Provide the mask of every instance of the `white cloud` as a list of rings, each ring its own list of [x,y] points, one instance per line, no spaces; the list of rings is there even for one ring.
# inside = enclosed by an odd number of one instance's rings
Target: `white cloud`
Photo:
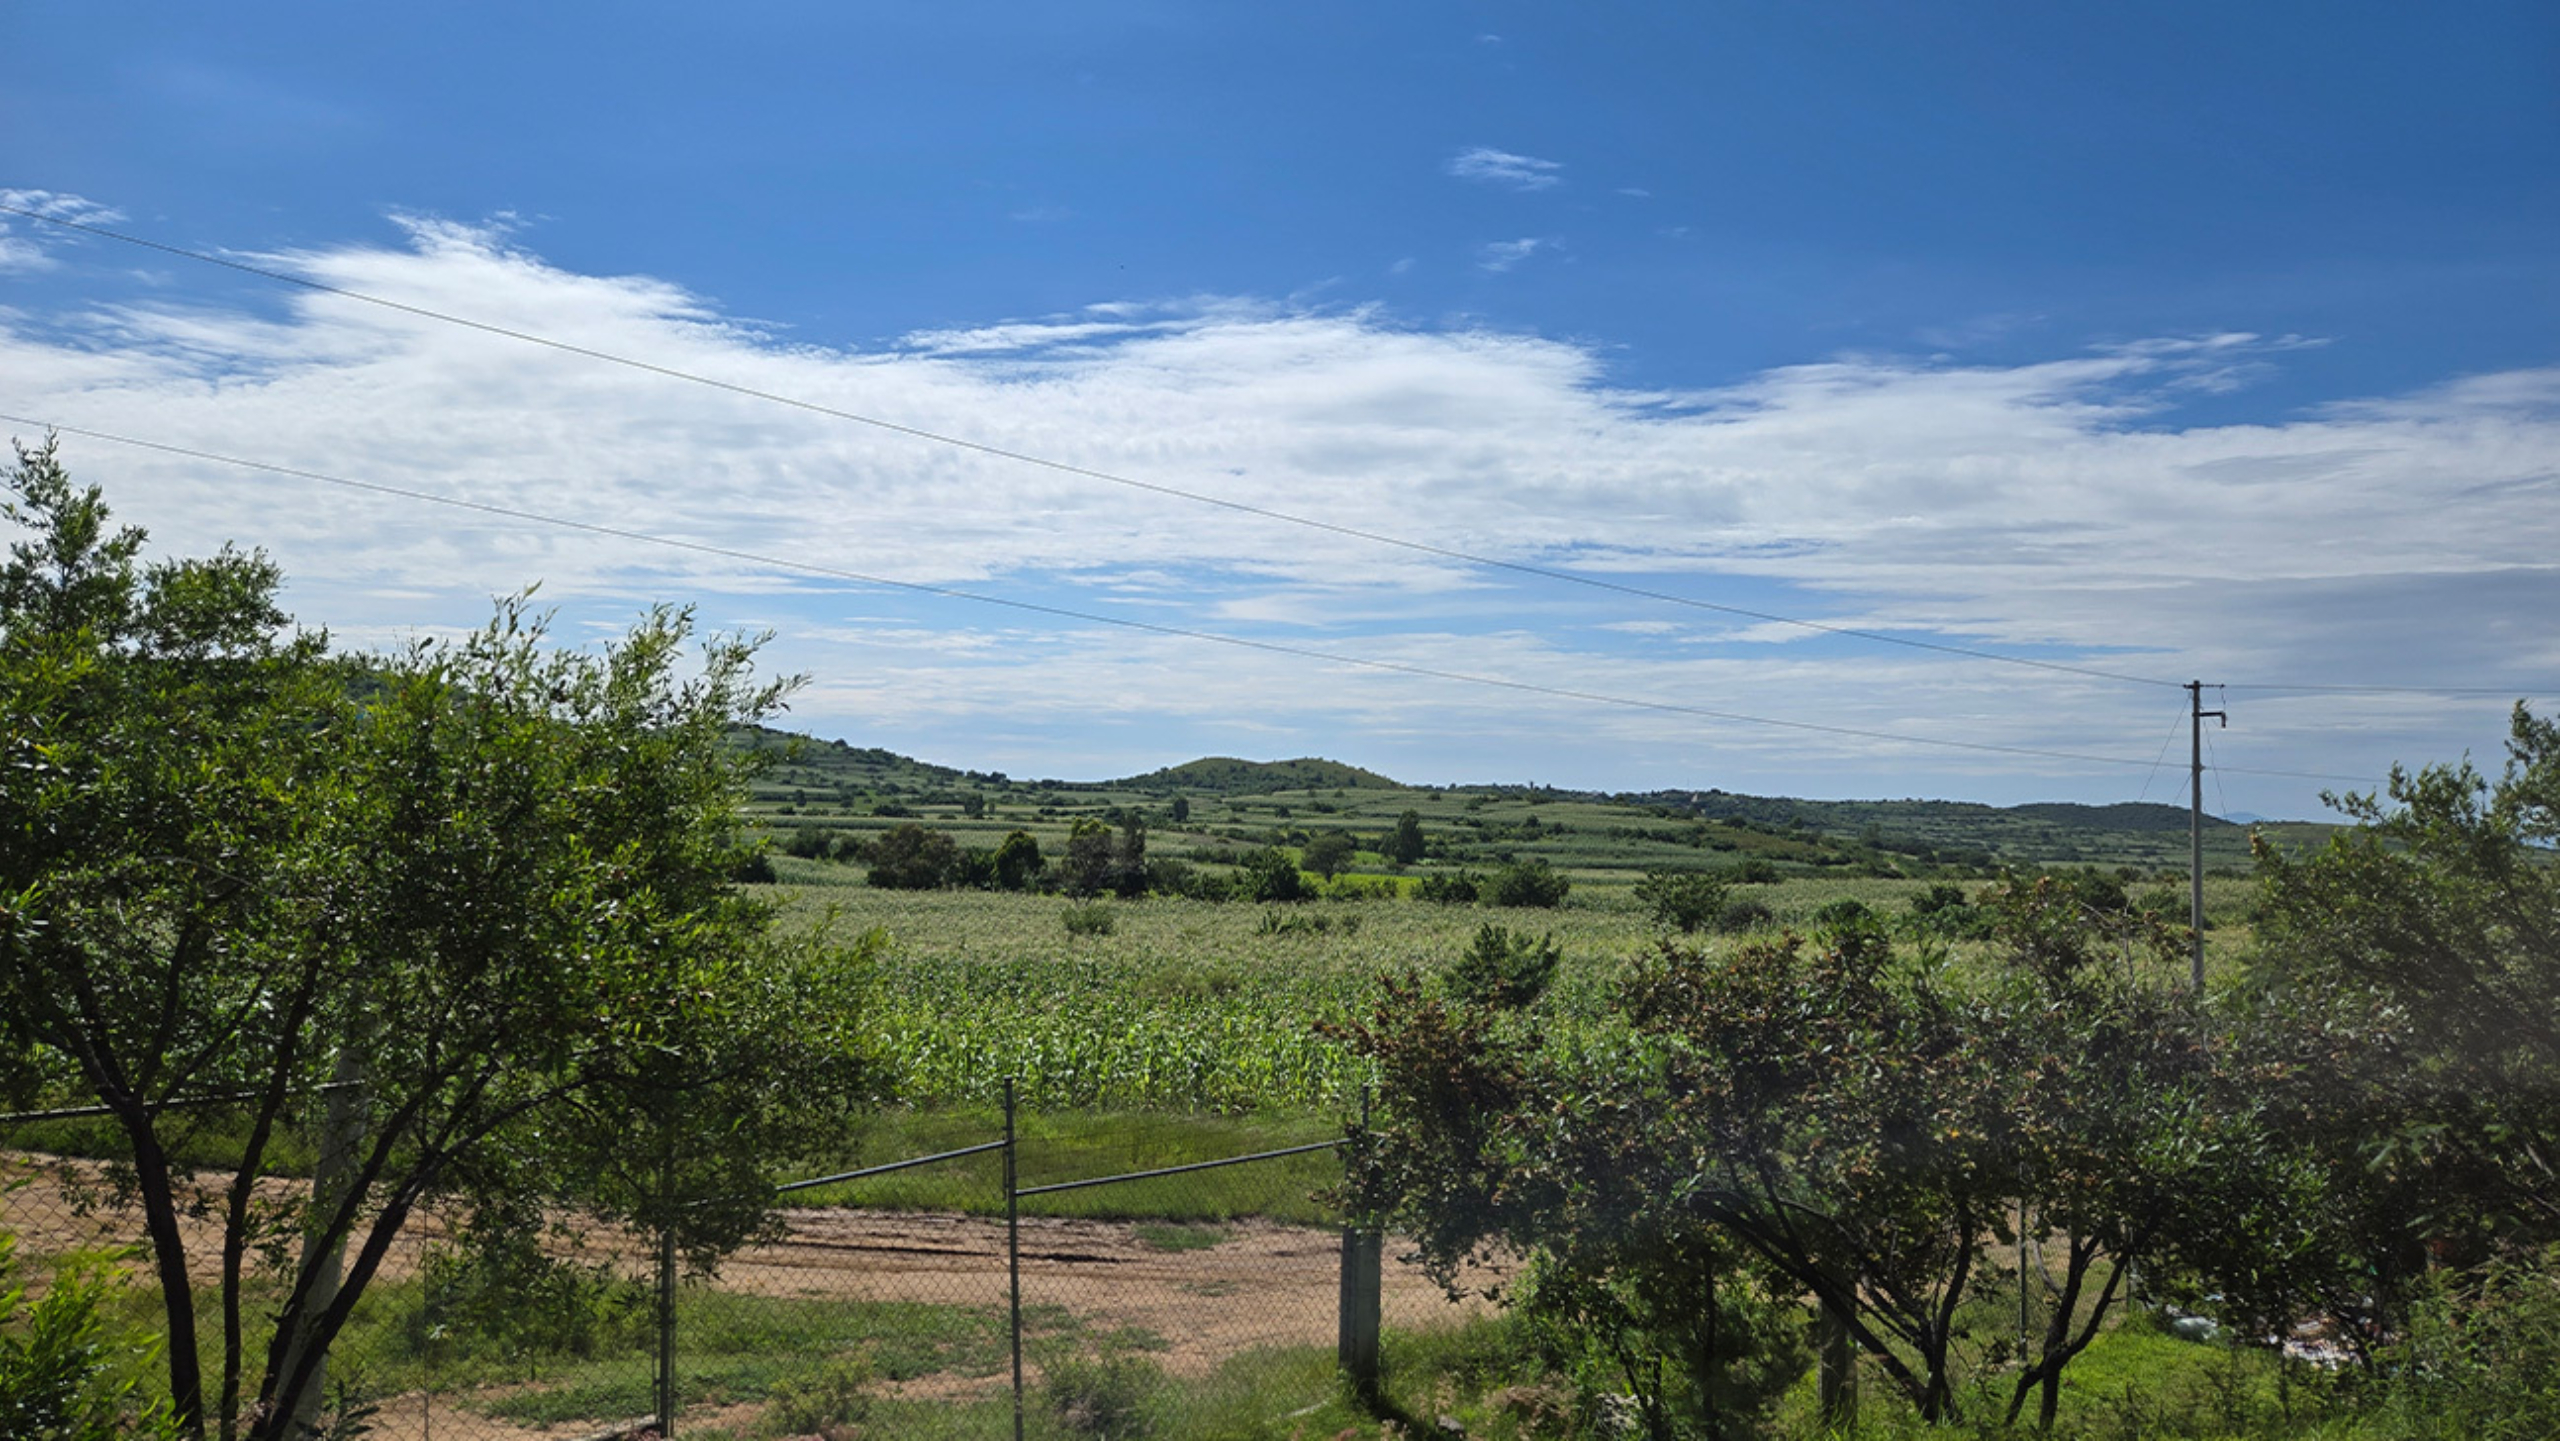
[[[417,223],[405,248],[340,248],[276,258],[319,279],[996,447],[1345,525],[1734,605],[2170,678],[2494,685],[2547,695],[2559,673],[2560,368],[2480,375],[2247,424],[2180,424],[2179,388],[2239,365],[2283,365],[2285,342],[2183,337],[1996,367],[1854,355],[1780,369],[1707,391],[1622,388],[1592,347],[1488,330],[1422,330],[1381,315],[1236,301],[1106,306],[847,352],[787,342],[659,279],[570,274],[479,230]],[[1547,685],[1898,732],[2148,758],[2180,697],[1847,641],[1467,566],[975,453],[311,293],[270,314],[159,300],[41,318],[0,312],[0,389],[10,413],[901,580]],[[72,437],[65,458],[169,552],[262,544],[286,567],[296,612],[356,639],[471,624],[491,596],[539,579],[569,633],[657,598],[696,599],[713,624],[776,626],[778,663],[821,676],[796,719],[972,765],[1059,775],[1142,769],[1217,747],[1337,754],[1426,780],[1482,776],[1898,795],[1937,788],[2114,798],[2117,772],[1770,731],[1362,670],[861,586],[738,560],[448,510]],[[2229,763],[2374,775],[2391,760],[2496,752],[2498,706],[2234,695]],[[2227,778],[2234,805],[2303,814],[2316,785]]]
[[[1462,180],[1506,186],[1524,191],[1546,189],[1561,183],[1562,163],[1485,147],[1476,147],[1458,153],[1446,165],[1447,173]]]
[[[1543,249],[1551,248],[1555,242],[1540,238],[1531,237],[1488,243],[1478,248],[1478,267],[1493,273],[1505,273],[1515,268]]]
[[[59,264],[51,249],[71,239],[71,233],[20,217],[0,215],[0,273],[34,273],[53,269]],[[75,194],[38,189],[0,188],[0,205],[79,223],[109,224],[123,218],[121,212]]]

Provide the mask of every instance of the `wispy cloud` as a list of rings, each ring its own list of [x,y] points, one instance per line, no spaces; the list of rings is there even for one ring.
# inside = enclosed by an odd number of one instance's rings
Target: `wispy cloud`
[[[1543,249],[1551,248],[1554,242],[1543,238],[1526,237],[1517,239],[1487,243],[1479,248],[1477,254],[1479,267],[1492,273],[1505,273],[1515,268]]]
[[[2292,341],[2178,337],[1996,366],[1877,356],[1832,358],[1684,393],[1617,385],[1598,347],[1479,328],[1424,329],[1357,308],[1313,310],[1249,300],[1092,308],[841,351],[781,339],[662,279],[571,274],[485,230],[419,224],[407,243],[267,258],[317,279],[997,447],[1346,525],[1760,609],[2175,678],[2499,685],[2546,697],[2560,672],[2559,593],[2560,369],[2504,371],[2243,425],[2179,423],[2180,386],[2284,358]],[[270,311],[156,301],[50,316],[0,312],[0,387],[11,413],[872,575],[1540,684],[1852,726],[2147,758],[2183,697],[1996,669],[1499,574],[773,406],[317,294]],[[2114,773],[1743,728],[1231,650],[403,501],[66,437],[65,459],[169,553],[261,544],[287,569],[295,612],[357,640],[472,623],[492,596],[540,579],[569,636],[654,599],[695,600],[710,624],[776,627],[775,664],[819,676],[794,722],[969,765],[1048,774],[1123,774],[1218,749],[1336,754],[1423,780],[1502,776],[1560,783],[2111,798]],[[2287,702],[2235,692],[2224,761],[2350,774],[2497,745],[2499,707],[2336,696]],[[2235,806],[2306,814],[2315,784],[2227,779]],[[1677,621],[1677,644],[1639,642]]]
[[[1499,185],[1526,191],[1546,189],[1561,183],[1563,166],[1558,162],[1487,147],[1476,147],[1460,152],[1446,164],[1447,173],[1462,180]]]
[[[52,250],[71,237],[61,230],[12,216],[0,215],[0,272],[30,273],[53,269],[59,264]],[[123,219],[121,212],[76,194],[39,189],[0,188],[0,204],[70,221],[107,224]]]

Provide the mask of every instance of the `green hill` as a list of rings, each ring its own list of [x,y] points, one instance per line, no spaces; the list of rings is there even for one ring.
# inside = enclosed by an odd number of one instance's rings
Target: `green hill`
[[[1943,800],[1820,801],[1703,789],[1604,795],[1517,784],[1411,788],[1369,770],[1316,757],[1267,762],[1213,756],[1114,781],[1029,780],[919,761],[893,752],[760,729],[739,734],[738,744],[777,754],[755,790],[756,809],[771,825],[818,828],[854,839],[908,819],[934,825],[975,846],[991,845],[1017,826],[1058,845],[1077,819],[1141,819],[1156,829],[1157,854],[1213,859],[1260,844],[1294,846],[1327,829],[1345,830],[1373,845],[1406,809],[1421,815],[1440,864],[1485,866],[1523,855],[1597,872],[1712,866],[1757,858],[1789,874],[1981,875],[2007,867],[2088,865],[2156,872],[2183,871],[2187,857],[2187,812],[2172,804],[2038,803],[2007,807]],[[2208,818],[2204,849],[2209,870],[2236,873],[2248,869],[2250,828]],[[2257,829],[2289,848],[2319,843],[2331,827],[2288,822]]]
[[[1400,783],[1365,769],[1314,757],[1272,762],[1257,762],[1228,757],[1209,757],[1107,784],[1110,788],[1154,792],[1177,790],[1202,792],[1215,795],[1259,795],[1285,791],[1359,788],[1401,790]]]

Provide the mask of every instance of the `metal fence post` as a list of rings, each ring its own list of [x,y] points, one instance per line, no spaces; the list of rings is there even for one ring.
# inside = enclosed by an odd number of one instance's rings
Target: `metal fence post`
[[[1342,1237],[1337,1364],[1363,1398],[1374,1394],[1378,1382],[1382,1297],[1381,1236],[1346,1223]],[[1370,1122],[1371,1092],[1365,1084],[1362,1090],[1362,1136],[1367,1134]]]
[[[1015,1079],[1007,1078],[1004,1095],[1004,1158],[1003,1173],[1006,1205],[1014,1438],[1021,1441],[1024,1435],[1023,1337],[1020,1271],[1016,1111],[1017,1103]]]
[[[655,1404],[657,1433],[662,1438],[673,1438],[677,1396],[675,1365],[676,1240],[673,1226],[661,1229],[658,1262],[656,1390]]]

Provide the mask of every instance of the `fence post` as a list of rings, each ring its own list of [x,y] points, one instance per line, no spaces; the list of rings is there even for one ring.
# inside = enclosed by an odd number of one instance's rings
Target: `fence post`
[[[1024,1404],[1020,1268],[1019,1264],[1017,1135],[1016,1130],[1016,1080],[1010,1077],[1005,1081],[1003,1172],[1006,1205],[1014,1439],[1021,1441],[1024,1435]]]
[[[1363,1399],[1374,1395],[1378,1382],[1382,1296],[1381,1237],[1346,1223],[1342,1237],[1337,1364]],[[1365,1138],[1370,1122],[1370,1090],[1365,1084],[1362,1091],[1361,1133]]]
[[[676,1247],[672,1225],[661,1228],[658,1260],[657,1333],[655,1420],[658,1435],[662,1438],[673,1438],[677,1396],[674,1347],[675,1343]]]

